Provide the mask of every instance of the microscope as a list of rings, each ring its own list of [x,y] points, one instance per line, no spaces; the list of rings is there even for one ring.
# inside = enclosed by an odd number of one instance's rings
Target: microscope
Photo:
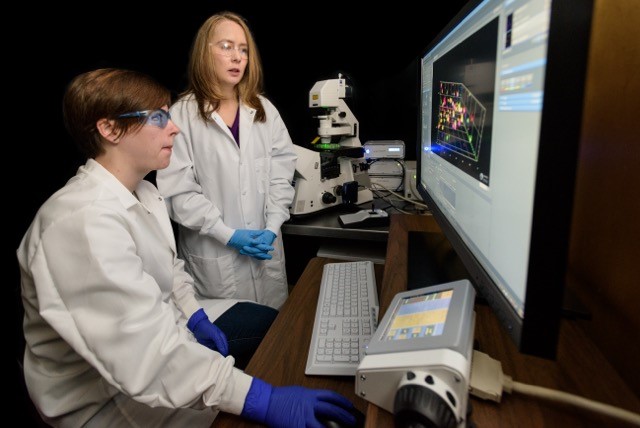
[[[295,145],[296,153],[298,157],[294,177],[295,194],[290,211],[291,216],[308,215],[341,204],[359,204],[373,201],[368,174],[368,165],[364,157],[364,149],[359,138],[359,123],[343,99],[350,94],[350,88],[340,73],[337,78],[315,82],[309,94],[309,107],[323,109],[324,114],[315,117],[319,120],[318,135],[311,144],[311,149]]]

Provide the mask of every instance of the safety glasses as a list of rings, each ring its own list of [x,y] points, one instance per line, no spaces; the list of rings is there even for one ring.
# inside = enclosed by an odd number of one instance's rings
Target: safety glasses
[[[145,124],[155,126],[164,129],[167,125],[171,117],[169,112],[161,109],[155,110],[146,110],[124,113],[116,117],[121,118],[139,118],[144,121]]]
[[[218,52],[224,56],[228,57],[232,57],[237,53],[243,61],[244,60],[248,59],[249,54],[248,52],[248,48],[244,45],[237,46],[230,42],[226,41],[222,41],[215,44],[209,42],[209,45],[214,46],[218,49]]]

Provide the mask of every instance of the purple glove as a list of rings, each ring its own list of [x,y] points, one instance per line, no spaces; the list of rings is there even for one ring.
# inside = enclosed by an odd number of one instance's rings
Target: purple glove
[[[200,344],[220,353],[221,354],[226,357],[229,353],[227,339],[224,333],[215,325],[211,322],[202,308],[201,308],[193,314],[188,321],[187,326]]]
[[[337,421],[354,427],[357,419],[349,412],[354,409],[352,403],[343,396],[332,391],[311,389],[298,386],[274,387],[259,379],[254,378],[246,398],[243,410],[241,415],[247,419],[275,427],[315,427],[320,428],[324,426],[319,417]]]

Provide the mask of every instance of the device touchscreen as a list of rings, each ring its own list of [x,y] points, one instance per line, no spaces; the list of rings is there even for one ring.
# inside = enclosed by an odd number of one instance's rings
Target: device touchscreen
[[[415,296],[406,297],[400,300],[393,313],[390,322],[385,331],[381,336],[381,340],[401,340],[405,339],[432,336],[438,336],[442,334],[444,330],[453,292],[453,290],[450,289],[442,291],[427,293]]]
[[[443,348],[451,349],[466,355],[464,351],[472,334],[473,316],[473,308],[475,297],[475,291],[469,280],[462,280],[410,290],[396,294],[367,347],[365,354],[381,354]]]

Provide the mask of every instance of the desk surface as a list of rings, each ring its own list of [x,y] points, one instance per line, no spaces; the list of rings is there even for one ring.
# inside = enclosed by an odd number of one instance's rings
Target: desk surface
[[[355,395],[354,377],[350,376],[308,376],[304,374],[310,342],[323,267],[325,263],[341,260],[322,258],[314,258],[308,264],[257,351],[244,371],[249,374],[267,381],[276,386],[299,385],[311,388],[328,389],[336,391],[348,398],[364,413],[367,409],[368,402]],[[228,414],[221,414],[215,420],[214,427],[245,427],[260,426]],[[374,264],[378,288],[381,284],[383,266]]]
[[[343,228],[340,224],[338,218],[341,215],[351,213],[355,210],[353,206],[339,205],[323,211],[306,216],[291,217],[287,222],[282,225],[281,229],[284,234],[290,234],[312,236],[326,238],[335,238],[374,241],[387,241],[389,231],[389,227]],[[357,206],[361,209],[369,209],[371,206],[371,202]],[[374,198],[374,205],[378,208],[379,200]]]
[[[504,372],[517,381],[563,391],[640,413],[640,402],[584,332],[584,321],[566,321],[561,329],[557,360],[553,361],[520,354],[489,308],[477,304],[475,338],[480,350],[501,361]],[[309,263],[260,347],[247,367],[246,372],[278,386],[295,384],[313,388],[331,389],[346,395],[361,411],[366,409],[367,427],[393,427],[393,415],[356,396],[353,377],[306,376],[304,372],[323,264],[334,260],[314,257]],[[632,426],[609,417],[568,406],[522,395],[504,395],[500,404],[471,397],[472,412],[471,419],[479,427],[619,427]],[[376,266],[382,318],[395,293],[406,289],[407,264],[406,253],[409,230],[437,233],[441,232],[434,220],[427,216],[392,215],[386,259],[394,262],[385,264],[383,279],[379,280],[382,267]],[[234,427],[255,426],[235,416],[221,413],[216,420],[215,427]]]

